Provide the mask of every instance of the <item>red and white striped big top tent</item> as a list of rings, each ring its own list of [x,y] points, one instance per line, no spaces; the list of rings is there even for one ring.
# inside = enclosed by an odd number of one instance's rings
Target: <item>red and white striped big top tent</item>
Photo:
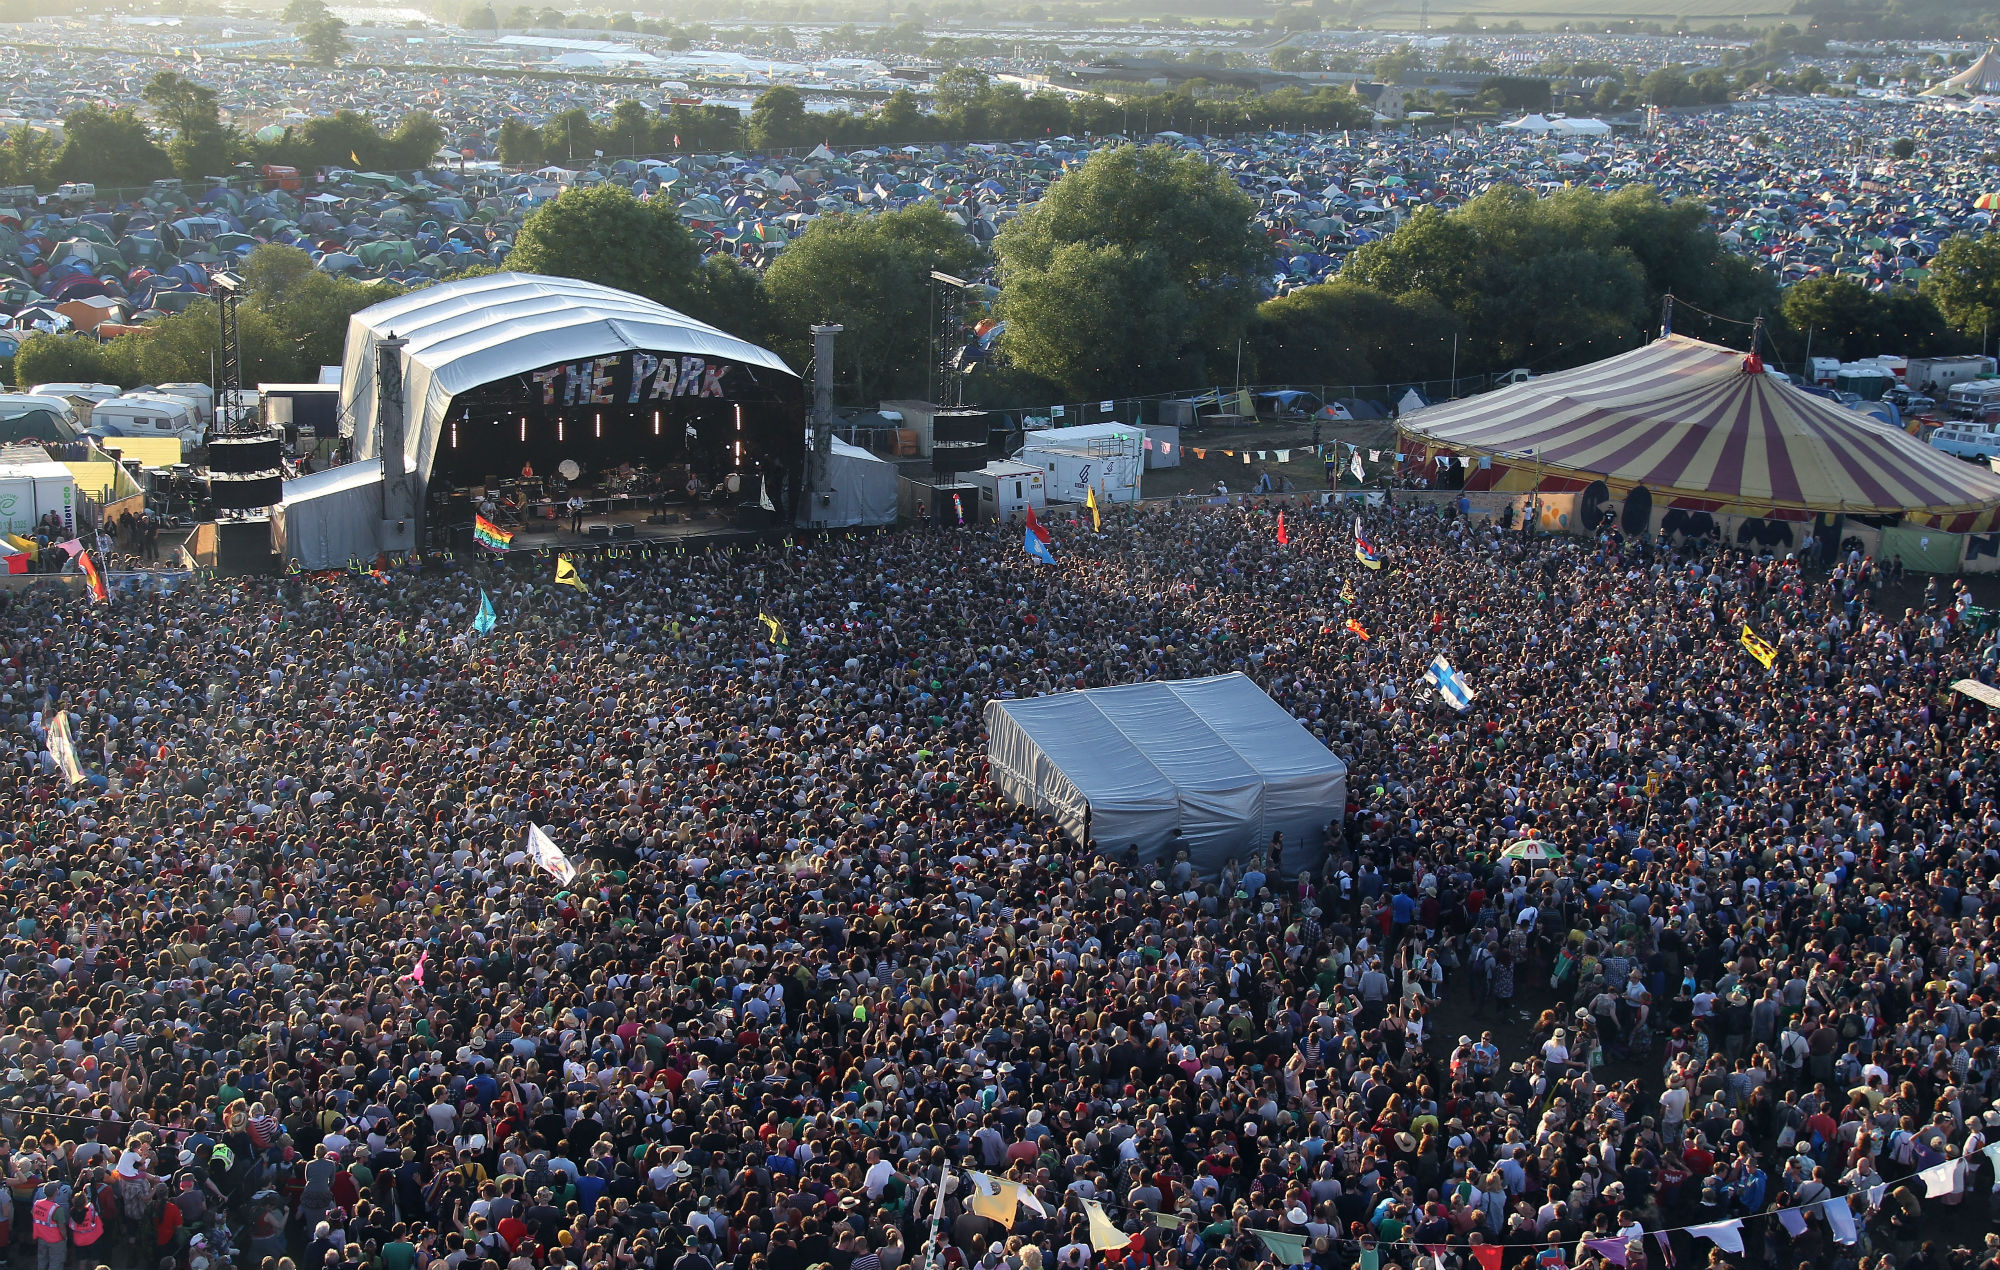
[[[1905,522],[1963,534],[2000,529],[2000,474],[1928,446],[1906,432],[1794,387],[1739,351],[1672,334],[1627,354],[1407,415],[1399,424],[1405,461],[1465,457],[1465,489],[1578,491],[1601,479],[1615,498],[1644,486],[1656,509],[1679,508],[1782,520],[1809,520],[1817,514],[1900,515]]]

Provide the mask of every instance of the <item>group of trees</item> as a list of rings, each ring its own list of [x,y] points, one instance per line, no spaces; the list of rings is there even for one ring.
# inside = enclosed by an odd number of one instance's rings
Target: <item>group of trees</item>
[[[1136,127],[1144,136],[1165,129],[1204,133],[1226,133],[1277,127],[1331,129],[1368,127],[1371,112],[1349,88],[1286,88],[1268,93],[1222,94],[1200,80],[1187,81],[1169,92],[1119,98],[1100,96],[1067,98],[1051,93],[1026,93],[1017,84],[996,82],[977,68],[957,67],[939,76],[930,113],[923,112],[915,94],[899,90],[873,115],[809,115],[797,90],[782,85],[766,90],[756,101],[747,127],[751,148],[772,149],[828,144],[859,144],[1016,139],[1131,133]]]
[[[305,169],[333,165],[406,170],[430,165],[443,139],[443,130],[428,114],[417,112],[405,117],[392,132],[384,133],[360,113],[344,111],[289,128],[277,139],[262,143],[222,121],[215,91],[172,72],[160,72],[141,91],[152,117],[149,121],[128,108],[110,110],[90,104],[66,115],[61,146],[31,129],[16,129],[0,147],[0,183],[47,185],[68,181],[90,182],[105,190],[139,188],[158,178],[178,175],[191,183],[230,172],[236,164],[285,164]]]
[[[587,162],[597,155],[628,156],[748,148],[758,150],[802,149],[818,145],[851,146],[1043,138],[1170,130],[1208,133],[1244,131],[1276,126],[1327,129],[1368,127],[1369,108],[1347,88],[1286,88],[1267,94],[1213,95],[1197,80],[1171,91],[1120,100],[1099,96],[1070,99],[1051,93],[1027,93],[1017,84],[995,82],[983,71],[959,66],[940,76],[928,111],[916,93],[903,89],[889,96],[874,113],[810,113],[802,93],[789,86],[775,86],[760,93],[747,120],[730,107],[676,105],[661,113],[633,100],[617,103],[609,120],[600,123],[578,108],[556,116],[538,127],[518,118],[502,122],[498,140],[499,159],[512,165]]]
[[[340,362],[349,318],[354,312],[399,293],[394,283],[338,279],[316,269],[307,253],[292,247],[265,244],[244,262],[245,298],[238,311],[245,382],[294,382],[315,380],[318,366]],[[14,358],[13,380],[23,384],[63,381],[105,382],[130,387],[148,383],[208,381],[219,347],[217,311],[212,303],[201,301],[140,331],[103,342],[90,335],[37,333],[24,340]]]

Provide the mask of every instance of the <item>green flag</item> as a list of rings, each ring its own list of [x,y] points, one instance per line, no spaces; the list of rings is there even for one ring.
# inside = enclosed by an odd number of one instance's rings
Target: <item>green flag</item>
[[[1307,1259],[1305,1255],[1306,1237],[1302,1234],[1254,1229],[1247,1232],[1257,1236],[1279,1265],[1287,1267],[1303,1265]]]

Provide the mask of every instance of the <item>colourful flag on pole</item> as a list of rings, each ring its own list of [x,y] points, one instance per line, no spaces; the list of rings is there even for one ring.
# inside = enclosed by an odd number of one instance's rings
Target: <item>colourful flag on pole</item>
[[[1087,506],[1091,514],[1094,532],[1101,532],[1101,516],[1099,506],[1095,494],[1095,487],[1090,487],[1087,492]]]
[[[108,591],[98,568],[89,551],[78,553],[77,560],[80,568],[87,579],[90,592],[96,603],[108,603]]]
[[[78,784],[87,780],[87,774],[81,763],[72,738],[66,712],[57,711],[50,719],[47,730],[50,752],[59,770],[69,784]]]
[[[513,534],[500,528],[482,516],[475,515],[474,537],[477,543],[498,552],[509,551]]]
[[[1288,545],[1289,541],[1283,511],[1280,511],[1277,518],[1275,538],[1278,545],[1283,546]]]
[[[1364,642],[1370,640],[1370,636],[1368,632],[1358,619],[1350,618],[1345,622],[1345,628]]]
[[[1743,628],[1740,640],[1743,647],[1761,664],[1768,669],[1772,667],[1778,654],[1776,648],[1756,635],[1750,626],[1746,623]]]
[[[538,867],[547,872],[559,883],[568,884],[577,877],[577,870],[574,864],[539,826],[529,824],[527,831],[526,851],[531,861]]]
[[[1355,553],[1357,560],[1370,570],[1379,570],[1381,566],[1380,559],[1363,527],[1361,520],[1357,517],[1354,523]]]
[[[1026,526],[1029,533],[1043,544],[1048,544],[1051,540],[1050,534],[1047,528],[1041,524],[1033,507],[1029,505],[1026,509]]]
[[[1030,525],[1024,532],[1024,550],[1033,559],[1042,563],[1055,564],[1056,560],[1045,538],[1038,537],[1034,526]]]
[[[789,642],[782,624],[776,619],[761,611],[758,619],[766,629],[768,641],[775,646],[789,647]]]
[[[472,622],[472,628],[475,633],[482,636],[490,634],[497,624],[497,615],[490,599],[482,588],[480,592],[480,608]]]

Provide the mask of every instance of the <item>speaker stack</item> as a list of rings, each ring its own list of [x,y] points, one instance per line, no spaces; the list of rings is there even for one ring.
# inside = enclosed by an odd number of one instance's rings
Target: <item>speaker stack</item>
[[[973,409],[954,409],[937,412],[933,417],[932,472],[948,480],[963,472],[980,470],[992,457],[990,412]]]
[[[218,515],[216,523],[216,569],[224,575],[275,573],[280,565],[273,549],[268,509],[282,502],[282,440],[276,433],[247,433],[212,437],[208,447],[210,496]]]

